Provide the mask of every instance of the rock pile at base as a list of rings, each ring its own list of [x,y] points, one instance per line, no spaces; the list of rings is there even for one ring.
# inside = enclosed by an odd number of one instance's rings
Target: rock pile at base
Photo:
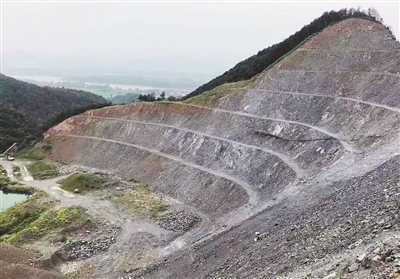
[[[163,228],[168,230],[175,231],[186,231],[188,230],[201,220],[201,218],[191,213],[183,211],[170,211],[158,217],[158,225]]]
[[[101,235],[90,240],[81,240],[65,246],[63,248],[60,252],[62,254],[62,258],[69,260],[86,259],[91,257],[100,252],[107,251],[111,245],[115,243],[117,238],[121,231],[121,227],[115,227],[105,231]]]
[[[373,251],[369,253],[365,253],[358,256],[353,263],[349,265],[347,269],[344,273],[348,272],[349,273],[358,272],[364,274],[364,271],[368,271],[368,276],[372,276],[372,278],[393,278],[400,279],[400,235],[397,235],[392,238],[386,241],[382,246],[378,247]]]

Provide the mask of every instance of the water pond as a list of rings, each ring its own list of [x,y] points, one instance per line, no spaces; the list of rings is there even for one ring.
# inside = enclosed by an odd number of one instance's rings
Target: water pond
[[[13,206],[16,204],[26,200],[28,196],[23,194],[17,194],[9,193],[7,194],[3,193],[0,189],[0,212],[1,212],[12,206]]]

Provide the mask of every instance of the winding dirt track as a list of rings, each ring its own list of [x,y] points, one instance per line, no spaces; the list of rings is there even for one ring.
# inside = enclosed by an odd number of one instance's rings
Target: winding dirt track
[[[231,181],[237,184],[245,190],[249,198],[248,204],[255,206],[258,204],[258,197],[257,193],[250,184],[244,181],[232,176],[225,173],[203,167],[204,166],[197,165],[172,155],[163,153],[155,149],[150,148],[134,144],[127,143],[115,140],[107,139],[96,137],[87,136],[71,135],[62,135],[61,137],[65,137],[80,138],[101,141],[109,142],[117,144],[122,145],[130,146],[162,157],[172,160],[184,165],[197,169]]]
[[[274,68],[274,70],[278,71],[295,72],[300,72],[319,73],[328,73],[332,72],[343,73],[359,73],[375,75],[384,75],[391,76],[400,77],[400,74],[389,73],[385,72],[377,72],[363,71],[359,71],[341,70],[302,70],[296,69],[292,70],[282,69],[278,69]]]
[[[325,50],[309,48],[298,48],[297,51],[317,52],[328,53],[343,53],[360,52],[379,53],[389,53],[400,52],[400,50],[382,50],[374,49],[376,50],[364,49],[350,49],[342,50],[338,49],[332,50]]]
[[[330,98],[339,100],[343,100],[355,102],[371,106],[385,109],[398,113],[400,113],[400,108],[392,107],[384,105],[366,101],[361,100],[347,97],[335,96],[331,95],[327,95],[316,93],[291,92],[287,91],[277,91],[273,90],[257,89],[250,89],[242,88],[251,91],[259,92],[276,93],[283,94],[296,95],[311,96],[315,97]]]
[[[68,175],[44,180],[33,180],[31,175],[27,170],[24,164],[13,160],[13,162],[0,160],[0,164],[6,169],[10,178],[27,186],[42,190],[50,196],[54,198],[58,201],[56,208],[76,206],[80,206],[88,210],[88,214],[94,217],[102,222],[106,222],[112,225],[121,227],[121,232],[116,241],[106,253],[104,257],[100,255],[98,260],[100,264],[105,263],[101,268],[103,273],[114,272],[119,268],[119,264],[114,262],[112,266],[106,264],[108,259],[109,255],[116,254],[126,250],[126,246],[134,233],[149,233],[155,236],[161,241],[165,241],[172,232],[164,229],[153,223],[138,219],[124,213],[108,200],[100,199],[90,196],[85,195],[73,194],[58,187],[58,181],[68,177]],[[162,198],[175,209],[193,213],[201,218],[201,222],[198,226],[187,232],[173,241],[159,252],[162,255],[166,255],[181,249],[182,246],[195,241],[215,230],[215,226],[210,221],[206,214],[195,208],[168,197]],[[12,168],[14,164],[27,171],[22,172],[22,177],[23,183],[14,177]],[[123,262],[123,257],[120,261]]]
[[[297,163],[287,156],[273,150],[243,143],[224,138],[220,137],[189,129],[170,125],[151,122],[147,122],[127,119],[107,117],[97,116],[76,116],[82,118],[89,118],[87,119],[93,118],[117,121],[129,122],[162,127],[173,129],[199,135],[205,137],[215,139],[233,144],[242,146],[262,151],[273,155],[277,157],[295,172],[298,178],[304,177],[306,174],[304,170],[299,167]]]
[[[238,111],[234,111],[226,110],[218,108],[213,108],[205,106],[198,105],[187,103],[176,103],[181,105],[199,108],[213,111],[244,116],[251,118],[258,119],[274,121],[278,122],[294,124],[307,127],[327,135],[338,140],[347,151],[355,153],[356,153],[360,152],[350,144],[347,139],[343,139],[338,135],[330,132],[322,128],[312,125],[301,122],[282,119],[273,118],[260,116],[248,113]]]

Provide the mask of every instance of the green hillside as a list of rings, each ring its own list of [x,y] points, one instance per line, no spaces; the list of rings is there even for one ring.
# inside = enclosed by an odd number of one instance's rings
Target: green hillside
[[[0,77],[0,151],[5,149],[13,143],[17,142],[20,148],[30,145],[41,138],[43,131],[71,116],[81,113],[89,109],[98,108],[108,105],[108,103],[104,98],[89,92],[60,88],[42,87],[15,79],[1,74]]]

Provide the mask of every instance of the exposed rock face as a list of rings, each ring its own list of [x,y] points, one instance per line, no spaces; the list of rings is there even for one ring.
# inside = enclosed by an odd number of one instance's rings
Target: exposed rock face
[[[400,117],[400,44],[392,40],[382,25],[358,19],[350,19],[328,28],[270,69],[253,79],[246,87],[219,89],[184,103],[141,103],[95,110],[67,120],[47,132],[46,139],[53,141],[52,159],[104,169],[126,178],[135,178],[159,191],[199,210],[215,225],[210,234],[228,230],[215,238],[207,238],[210,244],[199,243],[194,254],[195,263],[190,262],[191,257],[178,257],[148,270],[144,278],[156,278],[161,274],[177,278],[224,278],[229,275],[239,278],[271,278],[312,262],[327,253],[340,251],[361,235],[355,230],[341,231],[341,225],[351,210],[363,213],[361,203],[370,205],[372,212],[381,205],[381,184],[390,183],[384,187],[399,187],[394,184],[398,176]],[[255,248],[253,240],[254,231],[263,232]],[[329,233],[329,242],[332,246],[323,246],[324,233]],[[348,237],[336,242],[333,231],[338,235],[342,233]],[[389,208],[385,217],[393,223],[392,212]],[[357,227],[361,221],[357,217],[352,225]],[[204,241],[201,236],[190,241]]]

